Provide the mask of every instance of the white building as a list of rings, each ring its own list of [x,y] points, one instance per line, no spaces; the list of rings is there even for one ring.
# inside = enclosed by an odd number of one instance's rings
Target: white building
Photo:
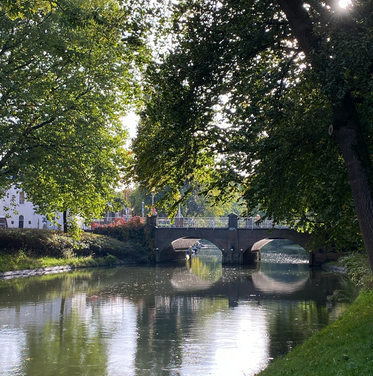
[[[27,201],[25,192],[20,189],[12,187],[0,201],[0,228],[29,228],[62,229],[63,223],[63,218],[62,213],[58,214],[55,219],[57,223],[55,223],[48,221],[45,215],[35,214],[35,208],[31,202]]]

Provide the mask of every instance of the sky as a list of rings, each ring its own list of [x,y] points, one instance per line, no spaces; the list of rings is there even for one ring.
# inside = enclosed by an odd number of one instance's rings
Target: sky
[[[122,121],[129,133],[129,138],[134,138],[136,135],[136,130],[139,117],[134,113],[130,113],[125,117],[124,117]]]

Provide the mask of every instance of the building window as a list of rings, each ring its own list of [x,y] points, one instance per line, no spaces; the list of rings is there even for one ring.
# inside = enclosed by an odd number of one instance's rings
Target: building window
[[[25,194],[22,190],[22,192],[20,192],[19,197],[19,204],[24,204],[25,198]]]
[[[19,217],[19,228],[23,228],[24,226],[24,217],[25,216],[21,215]]]
[[[31,225],[31,221],[29,221],[28,224]]]

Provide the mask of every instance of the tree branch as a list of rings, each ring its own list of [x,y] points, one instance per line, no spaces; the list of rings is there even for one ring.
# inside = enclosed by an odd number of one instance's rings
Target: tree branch
[[[278,3],[285,14],[289,23],[291,28],[294,35],[298,41],[300,47],[307,56],[309,56],[311,51],[317,48],[319,43],[319,39],[313,34],[313,24],[303,3],[301,0],[277,0]]]

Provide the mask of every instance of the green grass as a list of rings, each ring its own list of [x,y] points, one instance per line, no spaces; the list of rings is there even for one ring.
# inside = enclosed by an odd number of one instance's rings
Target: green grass
[[[298,376],[373,376],[373,291],[364,290],[357,299],[342,317],[333,324],[325,328],[313,336],[312,338],[296,348],[287,355],[275,361],[267,368],[258,375],[263,376],[281,376],[285,375]]]
[[[356,253],[342,258],[338,261],[338,265],[348,269],[350,278],[357,285],[363,288],[358,298],[336,322],[317,333],[310,339],[296,348],[284,357],[277,359],[257,375],[264,376],[340,376],[373,376],[373,277],[368,260],[365,254]]]

